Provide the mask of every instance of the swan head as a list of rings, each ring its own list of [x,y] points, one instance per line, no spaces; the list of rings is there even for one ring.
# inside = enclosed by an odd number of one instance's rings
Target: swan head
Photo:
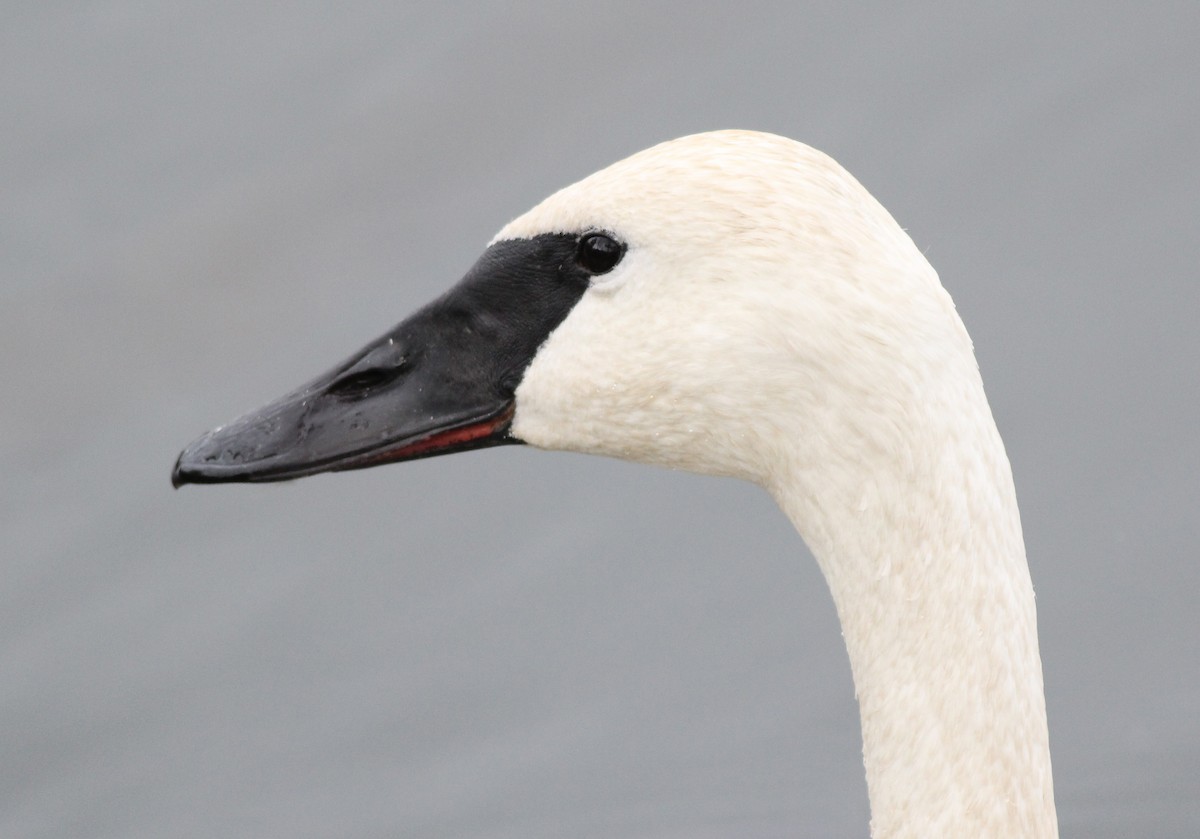
[[[812,549],[837,604],[859,697],[868,782],[878,835],[1054,835],[1054,811],[1033,602],[1010,471],[979,378],[969,338],[934,271],[890,215],[840,166],[808,146],[768,134],[728,131],[686,137],[639,153],[560,191],[502,229],[460,283],[334,369],[264,408],[205,435],[183,450],[172,474],[173,484],[281,480],[508,443],[599,454],[756,481],[770,490]]]
[[[277,480],[508,443],[600,454],[770,484],[779,468],[804,469],[829,456],[830,443],[855,430],[874,438],[934,388],[947,364],[974,363],[966,333],[931,268],[890,215],[843,169],[822,153],[780,136],[744,131],[721,131],[681,138],[638,153],[556,193],[503,228],[460,284],[334,369],[268,406],[201,437],[182,453],[173,473],[173,483]]]

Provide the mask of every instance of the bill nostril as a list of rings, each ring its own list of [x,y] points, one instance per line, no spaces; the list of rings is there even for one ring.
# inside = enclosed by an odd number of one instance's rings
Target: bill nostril
[[[361,367],[356,365],[337,378],[326,390],[326,394],[341,399],[355,399],[364,397],[372,392],[393,382],[402,376],[408,368],[407,360],[402,358],[393,363],[381,366]]]
[[[388,382],[394,377],[389,375],[384,371],[363,371],[357,373],[344,376],[332,384],[327,390],[327,394],[340,398],[353,398],[365,395],[368,392]]]

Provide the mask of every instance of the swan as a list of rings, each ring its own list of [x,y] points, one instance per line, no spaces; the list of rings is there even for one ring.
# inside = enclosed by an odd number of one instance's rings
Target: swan
[[[752,481],[767,489],[811,549],[836,604],[857,694],[873,837],[1054,837],[1057,829],[1034,601],[1010,466],[984,392],[970,338],[932,267],[886,210],[833,159],[801,143],[766,133],[718,130],[656,145],[566,187],[503,227],[459,284],[337,367],[264,408],[205,435],[183,450],[172,472],[173,484],[272,481],[510,443],[597,454]]]

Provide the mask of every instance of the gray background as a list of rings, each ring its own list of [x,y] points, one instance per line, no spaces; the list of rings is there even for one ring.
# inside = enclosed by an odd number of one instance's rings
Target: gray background
[[[580,456],[505,449],[275,486],[169,490],[168,471],[179,448],[198,434],[324,370],[462,275],[497,227],[554,189],[656,141],[712,127],[755,127],[800,138],[833,154],[879,197],[931,258],[973,332],[989,393],[1015,467],[1038,598],[1059,810],[1065,836],[1200,836],[1199,441],[1197,434],[1200,5],[1182,3],[810,4],[483,3],[433,4],[9,2],[0,38],[0,837],[865,837],[867,810],[852,685],[831,603],[815,566],[784,518],[755,487]]]

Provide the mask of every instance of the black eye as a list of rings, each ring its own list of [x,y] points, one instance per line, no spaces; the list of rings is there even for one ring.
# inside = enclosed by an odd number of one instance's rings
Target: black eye
[[[624,245],[604,233],[591,233],[584,236],[579,242],[576,257],[577,263],[591,274],[596,275],[607,273],[619,263],[625,251]]]

